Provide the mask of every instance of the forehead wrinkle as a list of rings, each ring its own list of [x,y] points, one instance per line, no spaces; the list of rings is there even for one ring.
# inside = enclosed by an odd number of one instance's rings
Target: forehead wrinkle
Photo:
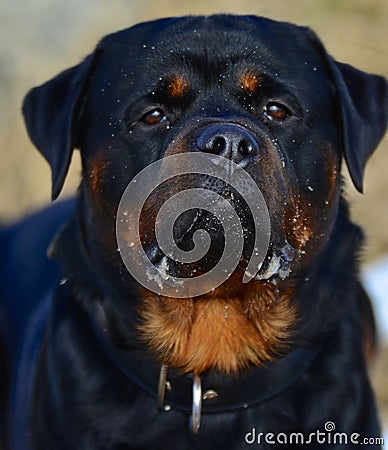
[[[265,73],[272,68],[271,56],[259,45],[242,45],[225,48],[221,51],[210,43],[201,42],[202,45],[187,45],[177,48],[173,45],[162,45],[154,51],[161,58],[150,58],[147,62],[146,72],[150,73],[151,90],[159,90],[167,94],[173,99],[179,99],[199,89],[205,89],[211,86],[218,85],[228,86],[232,89],[239,88],[251,93],[256,91],[262,80],[261,74]],[[151,80],[155,73],[159,74],[158,81],[154,79],[155,85]],[[161,48],[164,48],[164,54],[161,54]],[[150,66],[152,70],[147,70]]]

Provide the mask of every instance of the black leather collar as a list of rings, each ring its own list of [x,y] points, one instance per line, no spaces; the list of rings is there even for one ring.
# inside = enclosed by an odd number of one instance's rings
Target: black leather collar
[[[274,362],[242,372],[237,375],[226,375],[210,371],[201,375],[202,392],[204,399],[202,406],[202,414],[231,412],[257,406],[269,401],[283,392],[299,379],[316,358],[320,350],[320,345],[313,348],[298,348],[282,358]],[[130,352],[116,348],[100,325],[95,320],[91,318],[91,327],[100,346],[112,362],[129,379],[145,392],[154,397],[157,402],[160,395],[158,387],[162,366],[150,358],[136,352]],[[181,374],[177,369],[168,369],[167,378],[167,387],[165,391],[164,404],[165,409],[173,408],[188,413],[192,412],[193,399],[192,394],[193,376]]]

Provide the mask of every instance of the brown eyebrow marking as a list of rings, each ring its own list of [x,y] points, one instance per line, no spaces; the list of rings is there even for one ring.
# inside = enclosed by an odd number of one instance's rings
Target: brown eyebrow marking
[[[168,87],[170,95],[175,98],[179,97],[183,97],[187,92],[189,88],[189,82],[185,76],[183,75],[175,75],[169,80],[169,84]]]
[[[261,78],[257,75],[254,73],[250,71],[244,71],[240,77],[239,82],[241,88],[245,91],[252,92],[256,91],[259,86],[260,86]]]

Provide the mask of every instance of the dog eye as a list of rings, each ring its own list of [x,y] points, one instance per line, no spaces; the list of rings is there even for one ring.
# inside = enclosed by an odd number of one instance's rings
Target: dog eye
[[[282,121],[286,119],[290,114],[288,108],[283,105],[279,103],[271,102],[266,105],[264,109],[264,115],[271,120],[278,121]]]
[[[163,111],[160,109],[155,109],[153,110],[148,112],[143,116],[141,120],[146,124],[149,125],[154,125],[158,124],[167,120],[167,118]]]

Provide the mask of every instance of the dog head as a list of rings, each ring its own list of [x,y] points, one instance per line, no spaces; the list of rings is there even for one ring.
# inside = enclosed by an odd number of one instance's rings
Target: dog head
[[[23,109],[29,134],[52,168],[53,199],[60,194],[74,147],[81,150],[83,174],[79,195],[88,206],[82,213],[90,253],[112,271],[123,273],[115,238],[115,218],[120,199],[127,185],[137,173],[157,160],[184,153],[199,153],[223,157],[243,168],[257,184],[267,204],[271,226],[271,237],[267,256],[256,278],[258,284],[270,280],[291,278],[309,264],[329,240],[339,209],[341,160],[345,160],[356,188],[362,192],[363,173],[367,161],[385,132],[387,120],[387,84],[385,79],[337,62],[328,54],[315,34],[309,29],[256,17],[221,16],[174,18],[141,24],[104,38],[95,51],[80,64],[30,92],[25,100]],[[244,232],[244,248],[239,267],[244,269],[254,243],[254,224],[242,197],[223,183],[215,185],[205,176],[197,174],[166,182],[148,200],[141,221],[142,246],[156,265],[163,259],[156,242],[153,224],[158,209],[173,194],[189,188],[206,187],[226,196],[241,218]],[[183,250],[190,250],[195,231],[205,228],[213,239],[207,257],[188,267],[170,262],[169,275],[187,276],[208,271],[222,253],[224,238],[219,220],[206,212],[192,209],[178,217],[173,234]]]

